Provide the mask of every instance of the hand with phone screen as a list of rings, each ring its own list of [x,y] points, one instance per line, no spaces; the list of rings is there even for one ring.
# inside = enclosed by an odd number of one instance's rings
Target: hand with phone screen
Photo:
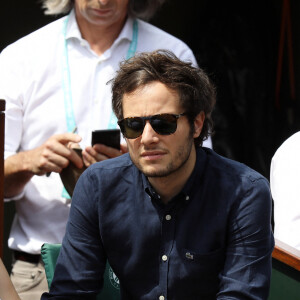
[[[123,144],[120,144],[120,129],[106,129],[104,130],[96,130],[92,132],[91,146],[87,147],[83,150],[82,155],[85,165],[88,166],[96,162],[119,156],[127,152],[127,145]]]

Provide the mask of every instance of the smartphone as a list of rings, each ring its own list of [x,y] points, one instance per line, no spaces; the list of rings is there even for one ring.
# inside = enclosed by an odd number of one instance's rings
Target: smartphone
[[[118,149],[120,149],[120,130],[118,129],[106,129],[104,130],[98,130],[92,131],[92,140],[91,142],[92,146],[98,143],[103,144],[110,147]]]

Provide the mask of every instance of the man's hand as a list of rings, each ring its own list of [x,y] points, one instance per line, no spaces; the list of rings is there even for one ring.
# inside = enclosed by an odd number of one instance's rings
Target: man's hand
[[[121,144],[120,146],[120,150],[100,144],[96,144],[92,147],[90,146],[85,148],[82,153],[83,159],[84,162],[87,167],[96,162],[119,156],[127,152],[127,145],[125,144]]]
[[[39,147],[32,150],[21,152],[7,158],[4,164],[4,179],[5,183],[4,194],[7,198],[15,196],[22,192],[27,182],[35,175],[43,175],[49,172],[61,172],[62,169],[68,166],[69,162],[71,161],[79,168],[83,168],[83,162],[76,152],[68,147],[68,143],[78,143],[82,140],[79,135],[71,133],[65,133],[52,136],[43,144]]]
[[[79,156],[70,148],[68,146],[69,143],[76,143],[80,142],[81,138],[79,135],[71,133],[66,133],[62,134],[55,135],[49,138],[44,144],[28,153],[28,158],[30,162],[31,168],[31,172],[36,175],[43,175],[49,172],[55,172],[60,173],[62,169],[67,167],[71,160],[78,168],[83,168],[83,163]]]

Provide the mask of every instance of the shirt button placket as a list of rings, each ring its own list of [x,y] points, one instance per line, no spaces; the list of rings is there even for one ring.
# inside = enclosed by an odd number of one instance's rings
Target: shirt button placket
[[[169,254],[171,254],[172,246],[173,248],[174,238],[175,224],[175,220],[174,216],[171,215],[170,211],[165,211],[162,220],[161,218],[162,224],[162,241],[163,239],[161,251],[160,276],[160,284],[161,288],[160,295],[158,298],[159,300],[163,299],[166,300],[167,298],[168,282],[168,278],[169,274],[168,274],[170,259]]]

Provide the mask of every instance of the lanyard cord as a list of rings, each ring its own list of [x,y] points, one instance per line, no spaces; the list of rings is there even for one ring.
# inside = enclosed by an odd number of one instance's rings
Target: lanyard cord
[[[68,132],[72,132],[76,128],[76,124],[73,106],[72,100],[71,79],[69,63],[67,41],[66,37],[67,33],[67,27],[70,14],[65,19],[63,28],[64,46],[63,56],[62,63],[62,86],[64,94],[64,100],[66,117],[67,127]],[[129,47],[126,58],[127,59],[131,58],[135,53],[137,48],[138,36],[138,23],[136,19],[133,22],[133,31],[132,40]],[[110,120],[107,128],[117,128],[117,119],[113,112],[111,112]]]

